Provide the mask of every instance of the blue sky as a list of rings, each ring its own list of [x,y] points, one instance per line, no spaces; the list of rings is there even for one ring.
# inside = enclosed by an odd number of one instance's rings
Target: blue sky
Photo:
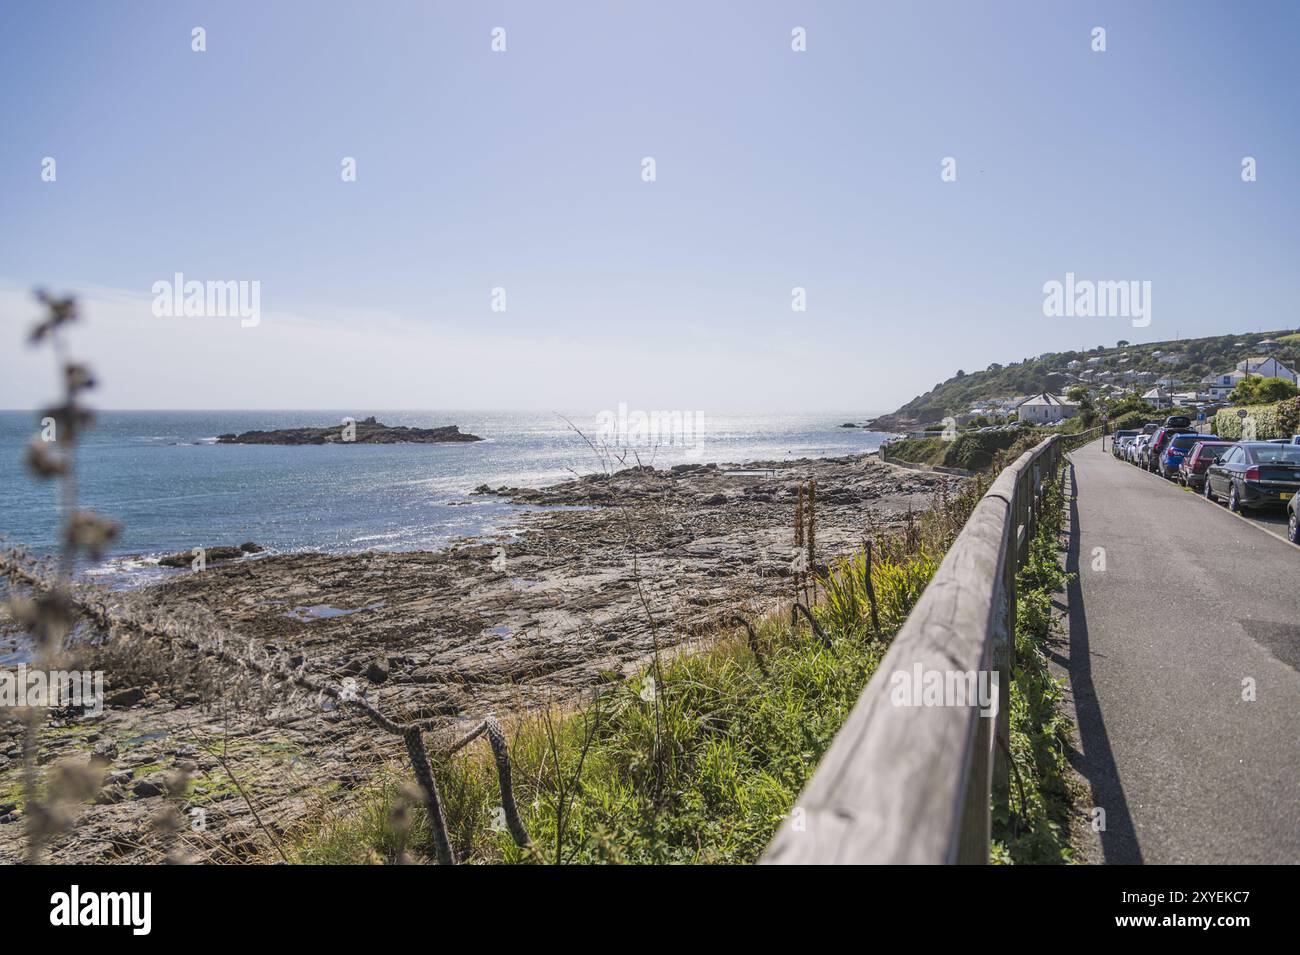
[[[82,291],[88,320],[73,344],[99,367],[105,407],[616,407],[886,411],[952,374],[1051,350],[1298,325],[1300,90],[1300,3],[930,3],[682,2],[48,3],[0,7],[0,407],[28,407],[50,394],[49,368],[19,345],[34,284]],[[156,318],[150,310],[152,284],[182,271],[190,279],[260,281],[262,322],[254,329],[225,318]],[[1136,330],[1126,318],[1045,318],[1042,284],[1070,272],[1089,279],[1152,281],[1152,325]],[[1257,158],[1258,182],[1241,182],[1241,157]],[[357,182],[340,181],[342,157],[357,158]],[[940,181],[942,157],[957,158],[957,182]],[[790,310],[792,287],[807,288],[808,311]],[[807,29],[807,52],[791,51],[790,30]],[[206,28],[207,52],[191,51],[192,27]],[[491,288],[506,288],[507,311],[490,310]],[[494,26],[506,28],[507,52],[489,49]],[[1092,27],[1106,28],[1107,52],[1090,49]],[[40,180],[44,156],[56,158],[57,181]],[[655,157],[657,181],[641,181],[643,156]]]

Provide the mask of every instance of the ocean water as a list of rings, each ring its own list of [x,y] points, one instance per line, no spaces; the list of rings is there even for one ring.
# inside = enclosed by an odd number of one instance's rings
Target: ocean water
[[[471,493],[477,485],[539,486],[602,470],[599,457],[559,414],[470,411],[373,411],[383,423],[421,427],[455,424],[486,441],[421,445],[264,446],[214,444],[217,434],[299,426],[339,426],[342,418],[373,413],[313,411],[102,412],[77,449],[78,502],[118,520],[123,530],[104,563],[87,571],[124,586],[158,575],[156,556],[197,547],[257,542],[272,552],[438,549],[460,538],[511,533],[525,508]],[[705,414],[689,445],[639,442],[625,464],[731,463],[845,455],[876,448],[888,435],[838,425],[870,416],[851,413],[825,415]],[[33,412],[0,412],[0,532],[44,554],[55,550],[60,519],[55,483],[35,481],[21,464],[25,446],[39,431],[39,417]],[[598,431],[596,413],[567,414],[571,422],[592,437]]]

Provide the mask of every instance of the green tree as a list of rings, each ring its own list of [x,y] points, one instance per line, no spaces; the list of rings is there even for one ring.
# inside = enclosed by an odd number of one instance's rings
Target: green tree
[[[1267,378],[1247,377],[1238,382],[1229,399],[1232,403],[1246,405],[1272,403],[1300,395],[1300,390],[1288,380],[1276,377]]]

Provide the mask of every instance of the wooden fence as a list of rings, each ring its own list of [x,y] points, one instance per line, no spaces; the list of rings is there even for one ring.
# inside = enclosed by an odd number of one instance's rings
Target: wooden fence
[[[989,859],[991,802],[1006,799],[1009,770],[1009,694],[1016,600],[1016,573],[1024,563],[1042,504],[1042,481],[1057,468],[1063,453],[1100,435],[1101,428],[1075,435],[1051,435],[997,476],[947,554],[764,856],[765,864],[878,863],[983,863]],[[895,673],[908,678],[936,674],[996,674],[996,717],[981,716],[979,705],[894,705]]]

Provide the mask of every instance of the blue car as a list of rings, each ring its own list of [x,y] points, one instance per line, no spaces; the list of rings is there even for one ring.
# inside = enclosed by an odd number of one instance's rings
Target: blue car
[[[1174,479],[1178,477],[1180,467],[1185,457],[1198,442],[1212,440],[1211,436],[1193,433],[1175,435],[1160,455],[1157,470],[1164,478]]]

